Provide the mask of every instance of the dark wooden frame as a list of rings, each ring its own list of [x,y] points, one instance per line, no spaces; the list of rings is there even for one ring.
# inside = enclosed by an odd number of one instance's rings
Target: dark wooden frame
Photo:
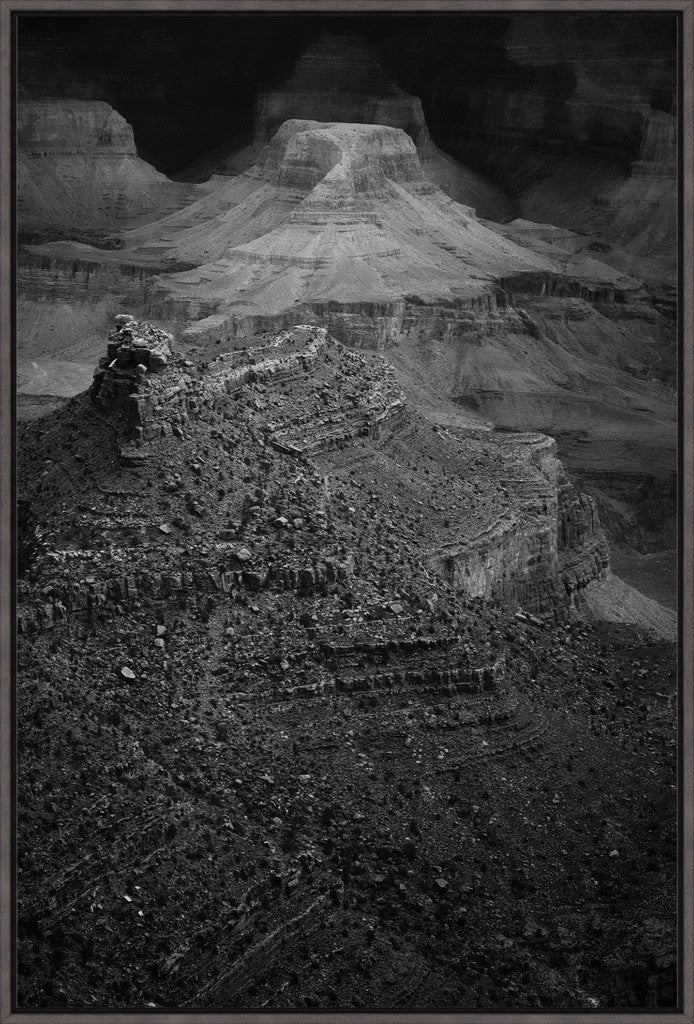
[[[118,1024],[145,1019],[150,1024],[219,1024],[223,1021],[259,1024],[315,1024],[327,1020],[335,1024],[370,1022],[386,1024],[447,1024],[493,1022],[537,1024],[559,1020],[571,1024],[587,1021],[625,1024],[675,1021],[694,1024],[694,643],[694,318],[694,34],[694,0],[0,0],[0,931],[0,1024],[52,1024],[72,1024],[76,1021]],[[680,961],[681,1001],[678,1009],[660,1012],[640,1011],[537,1012],[533,1011],[444,1012],[294,1011],[261,1012],[154,1011],[13,1011],[12,973],[13,939],[13,728],[14,560],[13,455],[14,431],[13,287],[12,154],[13,120],[11,77],[12,24],[15,13],[59,11],[78,13],[167,12],[215,13],[264,11],[330,13],[398,12],[416,14],[510,11],[671,12],[681,15],[682,139],[680,310],[681,349],[680,410],[681,537],[680,560],[681,585],[680,628],[681,687],[680,800]]]

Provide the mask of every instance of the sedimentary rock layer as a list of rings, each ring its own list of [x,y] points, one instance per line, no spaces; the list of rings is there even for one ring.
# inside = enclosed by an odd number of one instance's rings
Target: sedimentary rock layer
[[[263,148],[274,136],[284,122],[290,120],[305,120],[382,125],[402,129],[414,142],[427,177],[458,202],[473,206],[481,216],[506,217],[514,207],[509,198],[491,183],[460,164],[434,144],[430,135],[420,99],[398,88],[382,67],[374,46],[365,39],[349,33],[323,35],[314,41],[301,56],[288,80],[271,91],[260,92],[257,96],[252,144],[241,147],[233,140],[197,163],[185,176],[200,181],[212,173],[225,174],[244,172],[257,160]]]
[[[290,328],[297,319],[322,325],[351,346],[387,349],[413,401],[431,405],[453,397],[459,411],[444,416],[486,417],[509,427],[559,429],[569,408],[572,429],[587,430],[590,439],[616,432],[618,441],[639,422],[655,463],[673,447],[669,385],[674,369],[673,328],[666,303],[661,308],[633,275],[628,260],[608,268],[601,247],[581,235],[519,220],[503,227],[479,220],[470,209],[454,202],[426,179],[414,143],[403,130],[380,126],[286,121],[252,169],[162,220],[122,233],[119,249],[102,250],[70,242],[33,247],[23,258],[20,351],[28,387],[54,393],[42,383],[40,360],[58,357],[45,315],[46,298],[85,309],[85,317],[120,303],[174,327],[180,345],[214,351],[248,345],[258,332]],[[637,453],[605,446],[607,470]],[[64,319],[59,337],[64,347]]]
[[[339,580],[352,580],[368,570],[368,544],[363,538],[355,549],[330,543],[323,551],[310,544],[302,555],[296,533],[282,559],[244,546],[237,531],[224,526],[224,511],[215,511],[220,528],[209,535],[207,500],[184,483],[184,454],[193,435],[208,434],[220,452],[229,446],[239,412],[261,459],[263,447],[275,464],[313,461],[322,481],[318,502],[324,522],[343,515],[344,502],[333,496],[351,481],[372,471],[379,477],[375,500],[395,499],[401,535],[399,557],[422,557],[443,584],[464,595],[519,603],[543,616],[563,618],[580,603],[585,586],[605,575],[610,560],[593,501],[567,482],[552,440],[541,436],[439,430],[434,436],[415,412],[409,410],[391,367],[345,349],[320,329],[306,326],[267,340],[266,344],[200,364],[171,357],[170,335],[122,315],[93,382],[84,416],[105,436],[104,468],[91,483],[82,479],[80,463],[50,462],[46,473],[78,502],[78,514],[59,502],[52,510],[49,530],[40,529],[42,547],[64,554],[49,556],[46,571],[59,573],[32,612],[23,612],[22,621],[53,621],[57,616],[127,599],[128,588],[158,596],[188,590],[195,599],[238,586],[258,591],[270,588],[309,590]],[[189,581],[179,557],[171,507],[164,524],[153,522],[149,531],[159,566],[151,580],[122,584],[128,574],[120,558],[106,553],[173,500],[207,531],[198,567]],[[61,565],[72,566],[75,558],[88,561],[100,589],[60,584]],[[116,478],[129,471],[144,471],[159,483],[143,497],[116,484]],[[68,410],[56,419],[55,429],[73,432],[80,427]],[[278,512],[270,528],[280,542],[289,521]],[[92,537],[88,558],[81,540],[72,556],[68,537]],[[198,480],[207,474],[204,457],[192,474]],[[169,466],[163,479],[156,468],[163,458]],[[96,485],[106,500],[87,494]],[[357,496],[346,519],[356,516]],[[426,521],[417,511],[418,505],[427,509]]]
[[[138,156],[131,127],[120,114],[103,101],[52,99],[25,99],[18,102],[17,119],[18,160],[17,165],[18,221],[20,237],[37,239],[56,237],[88,238],[113,233],[135,220],[162,215],[189,202],[202,191],[201,186],[188,186],[173,182]]]

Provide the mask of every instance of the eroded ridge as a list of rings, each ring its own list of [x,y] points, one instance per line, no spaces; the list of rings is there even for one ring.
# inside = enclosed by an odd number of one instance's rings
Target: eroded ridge
[[[450,980],[451,936],[472,956],[469,935],[491,964],[517,979],[519,999],[531,1005],[537,991],[584,1005],[587,985],[604,999],[625,984],[635,945],[621,934],[613,896],[626,877],[615,869],[611,849],[632,866],[631,898],[647,924],[643,962],[658,948],[653,984],[667,994],[674,969],[674,914],[662,899],[676,849],[661,816],[672,778],[662,750],[674,710],[668,698],[669,645],[633,646],[633,634],[579,623],[585,589],[607,574],[608,554],[594,504],[568,482],[549,437],[433,426],[411,408],[382,358],[348,350],[321,328],[306,325],[256,338],[257,346],[200,362],[180,354],[168,331],[120,313],[90,390],[20,432],[19,696],[21,1001],[37,1003],[49,982],[68,1004],[227,1006],[447,1005],[495,1000],[483,980]],[[616,794],[638,793],[670,858],[654,857],[654,839],[620,803],[605,835],[585,827],[585,816],[607,783]],[[557,892],[569,907],[577,888],[555,863],[557,844],[576,849],[597,929],[586,944],[584,902],[567,915],[568,938],[554,932]],[[530,920],[550,933],[551,966],[526,935]],[[126,974],[115,968],[115,943],[140,970]],[[596,944],[613,958],[610,969],[593,967]]]

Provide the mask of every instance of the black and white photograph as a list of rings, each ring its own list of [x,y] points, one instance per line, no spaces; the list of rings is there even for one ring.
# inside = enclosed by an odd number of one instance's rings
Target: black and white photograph
[[[681,1009],[686,978],[682,859],[692,841],[682,773],[683,671],[691,656],[692,623],[683,616],[685,471],[691,336],[682,298],[693,268],[683,245],[683,144],[693,113],[683,116],[683,21],[692,31],[693,0],[634,5],[402,4],[116,4],[6,1],[12,10],[12,337],[2,332],[13,394],[7,435],[3,546],[12,557],[11,644],[11,856],[12,1021],[46,1010],[144,1021],[154,1014],[309,1014],[307,1021],[372,1013],[501,1013],[671,1015]]]

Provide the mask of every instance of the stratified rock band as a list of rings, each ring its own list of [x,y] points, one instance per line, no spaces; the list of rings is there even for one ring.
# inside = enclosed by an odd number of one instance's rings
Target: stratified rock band
[[[19,1009],[223,1010],[672,1009],[678,1003],[677,892],[677,18],[671,13],[500,13],[466,15],[67,16],[48,13],[18,19],[17,180],[17,1000]]]

